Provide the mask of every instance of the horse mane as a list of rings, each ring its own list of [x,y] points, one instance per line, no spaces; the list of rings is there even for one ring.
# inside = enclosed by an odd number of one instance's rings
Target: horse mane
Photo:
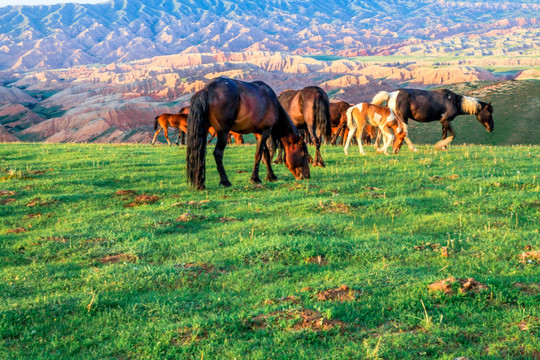
[[[481,104],[479,100],[478,99],[461,95],[461,110],[465,113],[473,115],[477,114],[480,110],[481,108]]]

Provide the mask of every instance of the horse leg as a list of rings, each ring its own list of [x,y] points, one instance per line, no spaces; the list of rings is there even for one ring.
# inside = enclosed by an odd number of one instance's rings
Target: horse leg
[[[224,150],[227,144],[228,132],[222,132],[217,134],[217,143],[214,150],[214,156],[219,174],[220,174],[220,185],[223,185],[225,187],[229,187],[232,185],[228,179],[223,165],[223,156]]]
[[[164,135],[167,141],[169,146],[171,146],[171,143],[168,137],[168,127],[163,128],[164,130]]]
[[[353,117],[352,123],[353,121],[352,127],[349,128],[349,130],[346,142],[344,147],[344,151],[345,155],[349,155],[348,153],[348,149],[350,145],[352,139],[355,135],[357,128],[356,121]]]
[[[447,145],[451,144],[450,143],[453,139],[455,135],[455,134],[450,124],[450,121],[444,118],[441,122],[443,129],[443,140],[440,141],[436,143],[435,147],[442,150],[448,150]],[[450,136],[446,138],[447,132],[450,132]]]
[[[407,118],[401,122],[404,124],[402,124],[405,129],[404,130],[406,131],[405,142],[406,142],[408,147],[411,150],[409,151],[417,152],[418,150],[414,145],[410,139],[408,133],[408,120]]]
[[[178,133],[176,141],[176,145],[178,146],[179,144],[180,138],[182,131],[181,132],[180,128],[178,128]]]
[[[277,180],[277,178],[272,169],[271,164],[271,159],[270,152],[267,146],[265,145],[263,149],[263,161],[265,164],[267,168],[267,172],[266,181],[272,182]]]
[[[186,133],[183,131],[181,131],[181,145],[185,145],[186,143],[185,139]]]
[[[363,124],[359,124],[359,125],[355,132],[357,143],[358,143],[359,151],[362,155],[366,155],[365,151],[364,151],[361,138],[365,127],[365,122],[361,123]],[[350,130],[351,132],[353,131],[351,130]]]
[[[377,152],[382,152],[386,155],[388,155],[388,151],[387,150],[388,148],[391,144],[394,137],[391,133],[389,128],[387,127],[389,126],[384,126],[384,128],[381,128],[381,132],[383,133],[384,138],[384,142],[383,147],[377,150]]]
[[[313,122],[310,127],[309,125],[308,128],[308,134],[312,139],[316,148],[315,160],[313,161],[313,165],[316,166],[325,167],[325,165],[320,152],[321,140],[317,135],[316,132],[315,123]]]
[[[154,146],[156,139],[159,133],[161,132],[162,128],[161,127],[157,129],[159,130],[156,130],[155,134],[152,141],[152,146]]]
[[[275,159],[273,163],[276,164],[282,164],[283,162],[283,154],[284,150],[283,149],[283,145],[280,140],[279,142],[278,140],[277,147],[277,155],[278,153],[276,160]]]
[[[264,134],[260,136],[257,136],[257,146],[255,154],[255,159],[254,166],[252,174],[250,181],[251,183],[258,184],[262,182],[259,177],[259,167],[261,159],[263,154],[263,150],[265,146],[266,138],[267,138],[269,134]]]
[[[340,135],[344,130],[344,129],[346,126],[346,121],[345,123],[341,122],[338,126],[332,138],[331,145],[335,145],[337,144],[337,140]],[[343,141],[342,142],[343,144]]]

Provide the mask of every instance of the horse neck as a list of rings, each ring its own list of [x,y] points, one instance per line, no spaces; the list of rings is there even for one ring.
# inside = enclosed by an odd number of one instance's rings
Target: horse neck
[[[474,98],[461,95],[457,94],[459,97],[459,101],[458,108],[460,115],[477,115],[480,110],[482,106],[482,102]]]

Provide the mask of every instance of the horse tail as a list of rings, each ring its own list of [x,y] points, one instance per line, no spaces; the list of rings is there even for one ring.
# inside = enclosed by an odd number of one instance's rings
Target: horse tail
[[[155,132],[158,128],[158,120],[160,116],[156,116],[154,120],[154,130]]]
[[[348,108],[346,112],[347,122],[347,126],[350,130],[351,129],[355,126],[354,125],[352,117],[352,113],[355,107],[353,106],[352,106]]]
[[[191,99],[191,108],[187,122],[187,153],[186,157],[187,173],[187,179],[191,186],[195,187],[200,190],[205,189],[205,166],[206,148],[207,144],[206,141],[209,125],[208,91],[204,90],[199,90]]]
[[[324,136],[327,141],[330,141],[331,137],[331,121],[329,107],[329,102],[326,96],[319,95],[314,102],[314,109],[315,121],[316,127],[318,132]]]
[[[374,96],[371,102],[372,104],[381,105],[385,102],[389,103],[388,102],[392,94],[385,91],[380,91]]]

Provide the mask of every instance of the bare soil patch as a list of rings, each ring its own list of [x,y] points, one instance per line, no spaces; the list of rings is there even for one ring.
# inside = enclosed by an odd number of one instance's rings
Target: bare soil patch
[[[353,301],[357,299],[357,297],[361,295],[361,291],[357,290],[351,288],[346,285],[342,285],[338,288],[332,289],[322,291],[317,294],[317,300],[322,301],[338,301],[342,302],[349,301]]]
[[[194,342],[197,342],[208,337],[206,331],[202,330],[196,330],[192,328],[188,327],[185,327],[178,329],[177,335],[175,335],[171,340],[171,344],[175,346],[183,346],[188,345]]]
[[[192,214],[188,212],[183,214],[176,219],[176,222],[184,222],[197,221],[201,221],[206,219],[206,216]]]
[[[17,234],[22,233],[27,231],[26,229],[22,227],[17,227],[19,228],[11,229],[7,230],[6,233],[13,233]]]
[[[118,190],[115,194],[115,195],[120,196],[135,196],[137,193],[137,191],[133,190]]]
[[[324,255],[317,255],[319,256],[310,257],[305,259],[305,262],[309,264],[312,264],[325,265],[328,263]]]
[[[331,201],[327,201],[327,202],[320,201],[317,208],[316,209],[322,212],[339,213],[350,213],[350,206],[343,203]]]
[[[106,264],[118,263],[123,262],[135,262],[139,259],[138,256],[129,254],[116,254],[118,255],[113,255],[107,256],[97,260],[101,263]]]
[[[326,318],[320,313],[314,310],[301,308],[297,310],[285,310],[275,311],[269,314],[265,314],[259,315],[248,320],[247,323],[248,327],[254,330],[263,330],[271,326],[275,326],[277,324],[285,324],[287,330],[296,331],[308,329],[314,331],[327,331],[337,328],[341,329],[347,325],[344,322],[339,320]]]
[[[25,219],[31,219],[40,218],[42,217],[42,213],[36,212],[37,213],[32,213],[25,215]]]
[[[449,277],[449,278],[433,283],[429,285],[429,289],[432,291],[442,292],[448,295],[456,294],[456,291],[463,294],[470,293],[470,292],[477,293],[488,288],[487,285],[483,284],[479,282],[473,278],[466,278],[468,279]]]
[[[46,206],[47,206],[55,202],[54,200],[49,200],[45,201],[38,197],[33,199],[28,203],[26,205],[27,207]]]
[[[143,194],[136,197],[133,202],[123,205],[127,208],[150,204],[157,202],[160,198],[158,196],[152,195]]]
[[[1,199],[0,202],[1,205],[5,205],[16,201],[16,199],[14,198],[9,198],[5,199]]]
[[[6,197],[15,196],[16,194],[16,192],[8,190],[0,190],[0,197]]]
[[[520,255],[520,261],[523,263],[529,263],[536,262],[536,263],[540,262],[540,251],[536,250],[531,250],[533,251],[522,252]]]
[[[522,292],[529,295],[535,295],[540,294],[540,283],[534,283],[530,284],[522,283],[517,283],[513,284],[513,286],[518,289]]]

